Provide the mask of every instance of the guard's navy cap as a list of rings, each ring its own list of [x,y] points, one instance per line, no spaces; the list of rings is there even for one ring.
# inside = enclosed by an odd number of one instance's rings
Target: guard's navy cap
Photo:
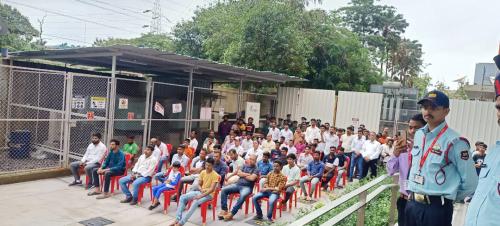
[[[449,108],[449,99],[447,95],[442,92],[437,90],[434,90],[429,92],[420,100],[419,100],[418,104],[422,104],[426,102],[429,102],[436,107],[440,107],[439,106],[446,108]]]

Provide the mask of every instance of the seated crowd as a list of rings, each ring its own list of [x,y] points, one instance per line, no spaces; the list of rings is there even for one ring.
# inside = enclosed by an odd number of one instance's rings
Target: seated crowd
[[[179,207],[176,213],[175,226],[184,225],[196,209],[205,204],[215,207],[210,201],[220,196],[220,205],[219,220],[232,221],[238,212],[245,204],[245,214],[248,214],[248,204],[252,203],[256,211],[255,221],[264,219],[261,207],[262,201],[267,201],[268,209],[266,220],[273,222],[275,208],[285,210],[300,188],[301,199],[310,201],[317,198],[319,190],[342,188],[346,178],[366,178],[369,169],[372,177],[377,176],[377,165],[392,155],[392,138],[388,137],[388,129],[379,134],[369,131],[361,124],[355,136],[353,125],[345,129],[332,127],[327,123],[321,124],[319,120],[302,118],[302,122],[292,121],[289,114],[285,120],[270,118],[262,129],[256,129],[251,117],[246,124],[243,117],[232,123],[225,115],[216,132],[211,130],[203,142],[199,144],[196,131],[192,131],[188,139],[174,149],[171,144],[166,144],[157,137],[151,139],[149,144],[141,152],[132,135],[121,149],[120,142],[114,139],[110,141],[109,152],[101,140],[101,135],[97,133],[92,135],[92,141],[81,160],[71,163],[70,167],[75,180],[69,186],[83,184],[80,178],[80,169],[87,175],[86,189],[90,189],[89,196],[98,195],[97,199],[109,198],[113,192],[114,184],[118,184],[125,198],[119,202],[134,205],[139,204],[144,188],[152,188],[150,211],[161,205],[161,196],[164,195],[165,202],[176,201]],[[236,202],[232,207],[233,198]]]

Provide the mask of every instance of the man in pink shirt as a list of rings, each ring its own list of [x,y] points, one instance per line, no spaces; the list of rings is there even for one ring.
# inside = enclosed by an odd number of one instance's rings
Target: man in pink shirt
[[[399,140],[396,141],[394,151],[394,156],[390,158],[386,165],[389,174],[392,175],[398,172],[400,173],[399,177],[400,195],[397,201],[398,219],[398,225],[404,226],[405,213],[405,209],[408,198],[407,186],[407,182],[409,169],[409,161],[408,154],[409,150],[413,147],[413,140],[415,133],[419,128],[423,127],[426,124],[421,113],[415,115],[410,119],[409,124],[408,130],[406,136],[402,136]]]

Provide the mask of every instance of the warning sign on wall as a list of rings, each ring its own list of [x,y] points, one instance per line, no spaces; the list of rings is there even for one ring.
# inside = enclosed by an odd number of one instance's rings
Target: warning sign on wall
[[[91,104],[90,108],[95,109],[105,109],[106,107],[106,97],[91,97]]]

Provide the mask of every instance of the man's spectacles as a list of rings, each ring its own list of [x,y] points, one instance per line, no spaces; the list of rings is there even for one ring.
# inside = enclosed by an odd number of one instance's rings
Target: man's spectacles
[[[500,105],[495,105],[495,108],[500,111]]]

